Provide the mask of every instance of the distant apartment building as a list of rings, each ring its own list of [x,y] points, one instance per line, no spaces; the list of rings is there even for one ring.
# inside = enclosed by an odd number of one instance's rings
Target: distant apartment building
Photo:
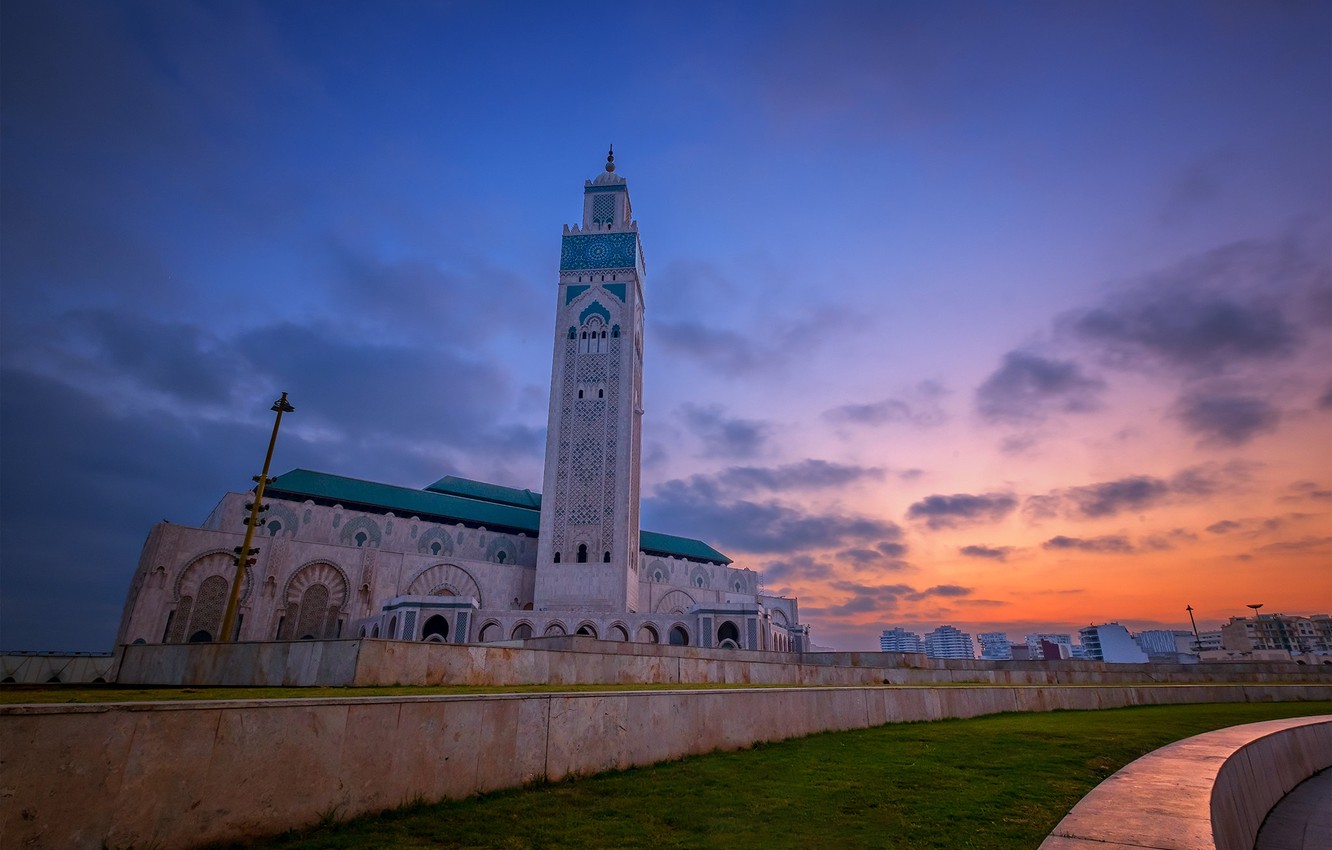
[[[1182,653],[1192,653],[1196,651],[1194,645],[1196,641],[1192,632],[1185,630],[1145,630],[1134,635],[1134,640],[1147,656],[1177,656]]]
[[[924,635],[924,646],[926,654],[931,658],[944,659],[975,659],[972,636],[949,625],[943,625]]]
[[[1283,650],[1294,654],[1309,653],[1332,653],[1332,615],[1318,614],[1307,617],[1275,614],[1260,614],[1254,618],[1234,617],[1221,628],[1221,648],[1227,650]]]
[[[918,634],[907,631],[900,627],[882,631],[879,640],[881,652],[920,653],[924,651],[924,646],[921,638]]]
[[[999,632],[979,633],[978,638],[981,648],[981,658],[988,660],[1009,660],[1013,659],[1012,644],[1006,633]]]
[[[1041,645],[1043,641],[1061,645],[1068,647],[1068,653],[1061,657],[1074,657],[1072,637],[1068,634],[1039,633],[1041,634],[1025,634],[1025,640],[1032,658],[1045,658],[1046,654]]]
[[[1061,643],[1056,643],[1049,640],[1042,639],[1039,643],[1039,655],[1033,657],[1045,660],[1057,660],[1072,658],[1072,649],[1069,644]]]
[[[1089,659],[1111,663],[1144,663],[1149,660],[1147,656],[1133,639],[1126,628],[1116,622],[1080,628],[1080,642],[1086,649]]]

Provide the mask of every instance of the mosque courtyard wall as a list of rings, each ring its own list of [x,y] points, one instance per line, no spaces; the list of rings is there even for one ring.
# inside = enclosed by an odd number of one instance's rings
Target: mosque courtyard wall
[[[497,645],[372,640],[249,642],[226,644],[134,645],[124,647],[116,681],[122,685],[233,686],[542,685],[651,684],[749,684],[784,686],[842,686],[976,684],[1010,685],[1211,684],[1302,682],[1332,685],[1332,665],[1304,666],[1288,663],[1164,664],[1110,664],[1083,660],[1030,661],[943,660],[902,653],[784,653],[625,643],[572,636]]]
[[[860,687],[723,689],[285,700],[0,706],[0,829],[7,846],[73,849],[148,845],[167,850],[278,833],[332,817],[349,817],[423,800],[432,801],[672,759],[828,731],[1004,712],[1214,702],[1332,699],[1332,683],[1304,684]]]

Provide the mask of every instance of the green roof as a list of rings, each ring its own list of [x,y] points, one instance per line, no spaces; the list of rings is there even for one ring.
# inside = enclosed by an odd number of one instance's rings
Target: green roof
[[[541,495],[525,489],[521,490],[452,476],[446,476],[425,489],[430,491],[511,506],[539,510],[541,505]]]
[[[423,489],[413,489],[301,469],[281,474],[266,487],[265,494],[280,498],[314,501],[395,514],[451,523],[461,522],[536,536],[539,530],[541,494],[448,476]],[[732,560],[702,541],[644,530],[640,532],[640,549],[647,554],[729,564]]]
[[[729,558],[714,548],[699,540],[644,530],[640,530],[640,549],[647,554],[681,557],[702,561],[712,561],[728,564],[733,562]]]
[[[425,518],[482,525],[492,529],[499,528],[535,535],[539,528],[539,513],[533,510],[441,493],[395,486],[301,469],[296,469],[279,476],[265,488],[268,495],[300,497],[381,511],[390,511],[403,516],[417,515]]]

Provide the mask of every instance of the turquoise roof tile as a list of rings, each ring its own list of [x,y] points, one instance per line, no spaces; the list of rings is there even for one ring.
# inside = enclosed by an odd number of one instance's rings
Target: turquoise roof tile
[[[266,495],[302,501],[306,499],[376,512],[390,511],[400,516],[417,516],[434,521],[482,525],[493,530],[506,530],[536,536],[539,530],[541,494],[452,476],[447,476],[420,490],[296,468],[279,476],[266,487]],[[729,564],[731,559],[702,541],[644,530],[640,532],[640,548],[647,554]]]

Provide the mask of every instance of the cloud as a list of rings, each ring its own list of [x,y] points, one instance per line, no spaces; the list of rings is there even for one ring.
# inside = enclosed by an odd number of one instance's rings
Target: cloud
[[[1288,488],[1290,495],[1279,496],[1278,501],[1286,502],[1303,501],[1307,500],[1316,501],[1332,501],[1332,489],[1323,488],[1316,482],[1308,480],[1303,480],[1292,483]]]
[[[1232,520],[1222,520],[1207,526],[1206,530],[1211,533],[1220,535],[1229,533],[1242,527],[1240,522]]]
[[[895,610],[904,602],[921,602],[933,599],[944,599],[964,601],[974,593],[974,588],[951,584],[942,584],[923,589],[907,584],[868,584],[846,580],[834,580],[827,583],[829,588],[850,595],[844,601],[831,606],[816,608],[804,606],[806,612],[826,616],[842,616],[874,612]]]
[[[1140,546],[1144,549],[1152,551],[1166,551],[1174,549],[1180,544],[1193,542],[1197,540],[1197,535],[1184,529],[1176,529],[1167,532],[1151,534],[1144,537],[1140,540]]]
[[[824,418],[835,423],[869,426],[877,426],[900,423],[907,423],[922,427],[932,427],[942,424],[948,418],[939,401],[948,392],[936,381],[924,381],[916,386],[910,399],[890,398],[871,403],[841,405],[824,412]]]
[[[1225,394],[1211,395],[1193,391],[1182,396],[1176,407],[1177,416],[1190,431],[1200,436],[1202,443],[1225,446],[1240,446],[1260,434],[1274,431],[1280,419],[1280,413],[1276,406],[1258,397]]]
[[[827,578],[832,574],[832,568],[828,563],[809,555],[795,554],[788,558],[764,562],[761,566],[761,573],[764,581],[789,581],[795,579],[806,581],[814,581]]]
[[[1166,367],[1193,374],[1213,374],[1239,363],[1285,358],[1295,352],[1301,340],[1300,330],[1283,308],[1293,293],[1309,291],[1326,272],[1327,261],[1295,239],[1269,243],[1256,240],[1223,246],[1152,275],[1137,284],[1110,297],[1101,306],[1064,316],[1063,323],[1077,338],[1095,347],[1110,362],[1125,368]]]
[[[1015,350],[1006,354],[1000,367],[982,383],[976,392],[976,406],[980,415],[988,421],[1002,423],[1027,423],[1041,421],[1052,412],[1085,413],[1099,409],[1099,396],[1105,387],[1104,381],[1085,375],[1079,365],[1072,361],[1051,359],[1025,350]]]
[[[1074,514],[1086,518],[1095,518],[1113,516],[1126,510],[1140,510],[1162,501],[1171,491],[1169,482],[1149,476],[1140,475],[1091,485],[1067,488],[1062,493],[1063,500],[1071,504]]]
[[[1059,535],[1048,540],[1041,547],[1047,550],[1073,550],[1093,553],[1112,554],[1119,554],[1130,553],[1134,551],[1133,547],[1126,537],[1122,535],[1106,535],[1088,539]]]
[[[770,501],[762,502],[731,498],[717,487],[715,482],[703,476],[695,476],[687,480],[672,480],[659,485],[651,495],[643,499],[643,524],[662,531],[688,534],[714,543],[724,550],[728,548],[751,553],[797,552],[810,550],[865,548],[856,544],[898,540],[903,532],[894,523],[872,517],[830,512],[819,513]]]
[[[850,562],[857,568],[873,567],[878,570],[898,570],[907,569],[911,566],[904,559],[909,547],[904,543],[888,541],[881,541],[872,548],[866,547],[857,547],[845,549],[837,553],[837,557]]]
[[[1006,561],[1013,548],[1009,546],[993,547],[982,545],[970,545],[959,548],[959,553],[969,557],[1001,561]]]
[[[1278,552],[1301,553],[1308,552],[1317,554],[1332,548],[1332,536],[1315,537],[1310,535],[1302,538],[1294,540],[1279,541],[1259,547],[1256,551],[1263,552]]]
[[[717,475],[718,482],[734,493],[750,492],[758,490],[781,491],[822,489],[848,485],[864,480],[881,480],[886,473],[882,468],[840,464],[818,459],[807,459],[800,462],[773,467],[730,467]]]
[[[990,522],[998,522],[1011,513],[1017,506],[1018,498],[1010,493],[931,495],[911,505],[907,511],[907,518],[914,520],[923,520],[930,529],[954,528]]]
[[[748,458],[759,453],[767,439],[771,428],[767,423],[755,420],[727,417],[719,406],[705,406],[686,404],[681,409],[681,415],[686,425],[704,444],[703,455],[712,457]]]
[[[770,374],[774,368],[789,362],[796,352],[808,353],[830,337],[830,332],[852,326],[851,318],[841,310],[821,309],[794,316],[767,316],[761,323],[765,333],[760,337],[748,336],[729,327],[720,327],[690,318],[673,320],[657,319],[652,322],[651,335],[654,345],[660,345],[672,360],[685,359],[695,361],[710,372],[732,377],[739,377],[759,373]]]
[[[1131,511],[1140,511],[1164,505],[1210,497],[1224,490],[1238,491],[1248,481],[1249,467],[1241,462],[1221,465],[1206,465],[1187,468],[1166,479],[1145,475],[1133,475],[1110,481],[1057,489],[1044,494],[1030,496],[1024,501],[1023,512],[1029,519],[1038,520],[1062,516],[1076,520],[1100,519]]]

